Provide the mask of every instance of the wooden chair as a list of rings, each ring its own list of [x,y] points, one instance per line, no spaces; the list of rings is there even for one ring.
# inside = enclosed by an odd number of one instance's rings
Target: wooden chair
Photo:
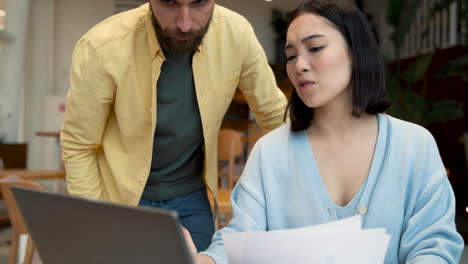
[[[10,226],[10,222],[7,211],[4,201],[0,199],[0,228],[6,227]],[[3,162],[2,158],[0,156],[0,174],[4,171]],[[1,198],[1,194],[0,196]]]
[[[4,144],[0,144],[0,157],[2,157],[5,169],[22,169],[26,168],[27,162],[27,153],[28,145],[24,143]]]
[[[232,189],[219,189],[218,192],[218,215],[216,215],[216,219],[217,229],[220,229],[224,227],[228,224],[232,217],[232,209],[230,201],[231,193],[232,193]],[[212,207],[213,212],[214,210],[214,200],[212,194],[208,190],[207,195],[208,193],[208,198]]]
[[[54,192],[63,193],[67,193],[66,187],[65,176],[65,171],[61,170],[40,170],[18,169],[7,169],[0,172],[0,180],[7,177],[15,176],[19,177],[24,180],[29,181],[56,181],[56,186]]]
[[[220,216],[218,219],[218,228],[222,228],[226,226],[228,224],[232,217],[232,209],[230,201],[231,193],[232,193],[232,189],[221,189],[218,191],[219,211]]]
[[[257,127],[253,127],[255,128],[251,128],[247,131],[248,135],[248,153],[249,155],[251,151],[257,140],[262,137],[265,133],[264,131]]]
[[[17,262],[19,243],[19,239],[20,235],[28,235],[25,255],[24,260],[21,264],[32,264],[33,258],[35,251],[35,246],[30,236],[26,226],[23,218],[20,212],[10,188],[12,186],[18,186],[33,189],[40,190],[44,190],[39,184],[32,182],[16,178],[5,178],[0,181],[0,188],[8,213],[12,225],[13,231],[12,238],[12,242],[9,255],[8,264],[16,264]]]
[[[242,136],[240,132],[232,129],[221,129],[218,138],[218,174],[220,180],[226,179],[226,189],[232,189],[235,183],[241,175],[236,173],[235,172],[235,165],[236,158],[242,157],[244,149],[244,144],[242,140]],[[228,163],[225,169],[223,163]]]

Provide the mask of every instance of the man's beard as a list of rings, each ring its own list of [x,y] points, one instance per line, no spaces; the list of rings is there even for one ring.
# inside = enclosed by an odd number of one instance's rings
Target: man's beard
[[[191,30],[187,32],[183,32],[178,29],[175,30],[163,29],[156,19],[153,14],[153,23],[155,28],[155,32],[160,45],[162,47],[163,51],[173,55],[179,55],[188,52],[193,52],[197,50],[209,28],[212,18],[211,15],[206,26],[200,29],[195,31]],[[188,40],[179,40],[175,38],[175,36],[193,38]]]

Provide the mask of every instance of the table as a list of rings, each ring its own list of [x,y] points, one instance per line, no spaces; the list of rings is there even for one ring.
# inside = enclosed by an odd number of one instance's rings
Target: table
[[[25,180],[40,180],[61,179],[65,179],[65,172],[62,170],[39,170],[19,169],[8,169],[4,170],[0,170],[0,179],[9,176],[17,176],[22,178]]]
[[[40,136],[44,136],[55,137],[59,139],[60,135],[60,132],[52,131],[38,131],[37,130],[36,135]]]

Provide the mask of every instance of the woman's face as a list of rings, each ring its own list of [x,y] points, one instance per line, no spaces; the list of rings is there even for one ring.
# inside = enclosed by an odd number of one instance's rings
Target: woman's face
[[[351,97],[348,88],[350,83],[352,70],[352,63],[346,42],[340,32],[332,26],[331,22],[320,16],[310,13],[306,13],[295,18],[288,29],[285,49],[287,60],[287,73],[299,96],[306,106],[313,108],[319,108],[334,102],[342,102],[347,104],[351,104]]]

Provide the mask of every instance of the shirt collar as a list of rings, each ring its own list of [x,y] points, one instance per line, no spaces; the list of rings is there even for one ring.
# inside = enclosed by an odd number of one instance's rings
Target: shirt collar
[[[150,51],[152,58],[155,58],[159,53],[163,53],[159,43],[156,37],[155,31],[152,18],[153,20],[153,15],[151,11],[149,3],[147,3],[145,8],[145,12],[144,21],[147,34],[148,38],[147,38]]]

